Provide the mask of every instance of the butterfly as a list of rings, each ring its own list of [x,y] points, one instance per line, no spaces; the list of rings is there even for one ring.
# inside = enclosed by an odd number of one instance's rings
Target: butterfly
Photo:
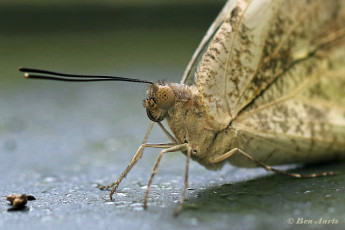
[[[305,175],[278,170],[270,166],[294,163],[312,163],[344,159],[345,153],[345,1],[341,0],[298,0],[230,0],[226,4],[207,32],[194,54],[180,83],[154,82],[137,79],[107,76],[94,76],[67,74],[35,69],[21,68],[29,78],[71,81],[128,81],[148,84],[147,98],[143,102],[149,119],[153,121],[141,145],[131,161],[118,180],[108,186],[100,186],[101,189],[112,188],[110,199],[122,180],[141,157],[145,148],[150,147],[163,149],[158,157],[148,184],[144,204],[146,209],[150,188],[162,157],[169,152],[182,151],[186,156],[185,182],[175,214],[181,211],[188,183],[189,160],[193,159],[208,169],[217,170],[227,162],[239,167],[262,167],[267,170],[299,178],[332,175],[333,172]],[[147,140],[154,123],[158,124],[172,143],[149,144]],[[163,119],[167,122],[172,134],[162,124]]]

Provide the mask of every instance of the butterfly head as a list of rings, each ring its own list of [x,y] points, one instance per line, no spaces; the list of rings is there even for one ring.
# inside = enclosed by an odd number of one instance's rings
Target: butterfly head
[[[172,108],[175,103],[175,93],[171,87],[167,84],[163,82],[157,82],[159,83],[151,84],[147,92],[147,97],[148,98],[143,101],[143,105],[146,109],[149,119],[155,122],[157,122],[161,121],[166,117],[168,110]]]

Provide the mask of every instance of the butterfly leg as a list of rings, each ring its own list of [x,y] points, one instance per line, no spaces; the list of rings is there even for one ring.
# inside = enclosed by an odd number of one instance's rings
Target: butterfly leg
[[[131,161],[127,167],[123,172],[119,178],[113,183],[109,185],[103,186],[98,186],[101,190],[103,189],[112,188],[110,195],[110,199],[112,200],[112,197],[123,178],[126,176],[131,169],[142,156],[143,152],[146,147],[159,148],[169,148],[177,145],[174,143],[169,143],[167,144],[142,144],[139,148],[136,153],[133,157]]]
[[[130,163],[117,181],[113,182],[112,184],[103,186],[104,185],[98,185],[97,187],[102,190],[114,187],[110,195],[110,199],[112,199],[112,196],[121,181],[127,174],[137,161],[141,158],[143,153],[144,147],[143,145],[146,144],[150,134],[154,125],[154,122],[151,122],[146,133],[141,146],[140,146],[138,150],[132,159]]]
[[[303,174],[293,173],[286,171],[277,169],[265,164],[262,162],[254,158],[250,155],[242,150],[237,148],[235,148],[219,157],[215,158],[212,162],[213,163],[217,163],[225,160],[235,154],[240,154],[244,156],[259,166],[265,169],[265,170],[274,172],[280,174],[290,176],[297,178],[309,178],[316,177],[334,175],[338,173],[334,172],[325,172],[321,173]]]
[[[188,187],[189,167],[190,158],[191,158],[192,149],[191,147],[187,147],[187,154],[186,163],[185,176],[184,187],[181,193],[178,204],[174,212],[174,216],[178,216],[180,213],[182,209],[182,204],[183,206],[185,194]]]
[[[162,150],[158,158],[157,159],[153,170],[149,181],[147,187],[146,193],[144,201],[144,209],[147,209],[147,205],[149,193],[154,177],[156,174],[160,161],[164,154],[169,152],[184,151],[187,149],[188,145],[188,144],[184,143],[186,144],[176,144],[173,146],[166,149]]]
[[[172,142],[177,143],[179,142],[173,137],[175,136],[171,135],[169,131],[165,128],[161,122],[157,122],[160,127],[162,130]]]

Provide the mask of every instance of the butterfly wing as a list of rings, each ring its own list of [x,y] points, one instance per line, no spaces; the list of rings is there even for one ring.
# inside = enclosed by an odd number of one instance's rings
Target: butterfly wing
[[[304,60],[314,55],[316,51],[321,52],[324,47],[344,36],[343,0],[317,0],[313,1],[301,0],[262,0],[258,1],[240,0],[231,10],[213,37],[202,58],[197,74],[197,86],[209,118],[211,127],[218,131],[225,128],[243,111],[257,99],[273,84],[295,65]]]
[[[244,149],[254,157],[270,165],[293,163],[305,163],[325,161],[344,158],[345,138],[345,45],[343,40],[342,44],[336,42],[323,49],[323,52],[300,62],[287,71],[256,99],[242,111],[233,122],[232,126],[238,130],[239,148]]]
[[[212,38],[216,32],[222,24],[227,16],[232,10],[235,7],[238,0],[232,0],[227,2],[221,11],[208,30],[197,48],[194,53],[191,60],[190,61],[187,66],[181,81],[182,84],[191,85],[195,84],[196,81],[195,76],[196,71],[197,73],[198,64],[202,58],[202,54],[205,52],[208,47],[210,42],[211,42]]]

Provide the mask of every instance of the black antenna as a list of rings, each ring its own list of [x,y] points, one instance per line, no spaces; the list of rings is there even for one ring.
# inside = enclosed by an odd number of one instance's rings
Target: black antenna
[[[24,77],[25,75],[25,78],[37,79],[52,80],[62,81],[79,82],[102,81],[123,81],[134,82],[151,84],[155,84],[155,82],[145,80],[128,78],[113,76],[91,75],[85,75],[71,74],[61,73],[50,71],[31,68],[24,68],[20,67],[18,71],[25,72]],[[31,74],[35,73],[39,75]],[[48,76],[51,75],[53,76]]]

